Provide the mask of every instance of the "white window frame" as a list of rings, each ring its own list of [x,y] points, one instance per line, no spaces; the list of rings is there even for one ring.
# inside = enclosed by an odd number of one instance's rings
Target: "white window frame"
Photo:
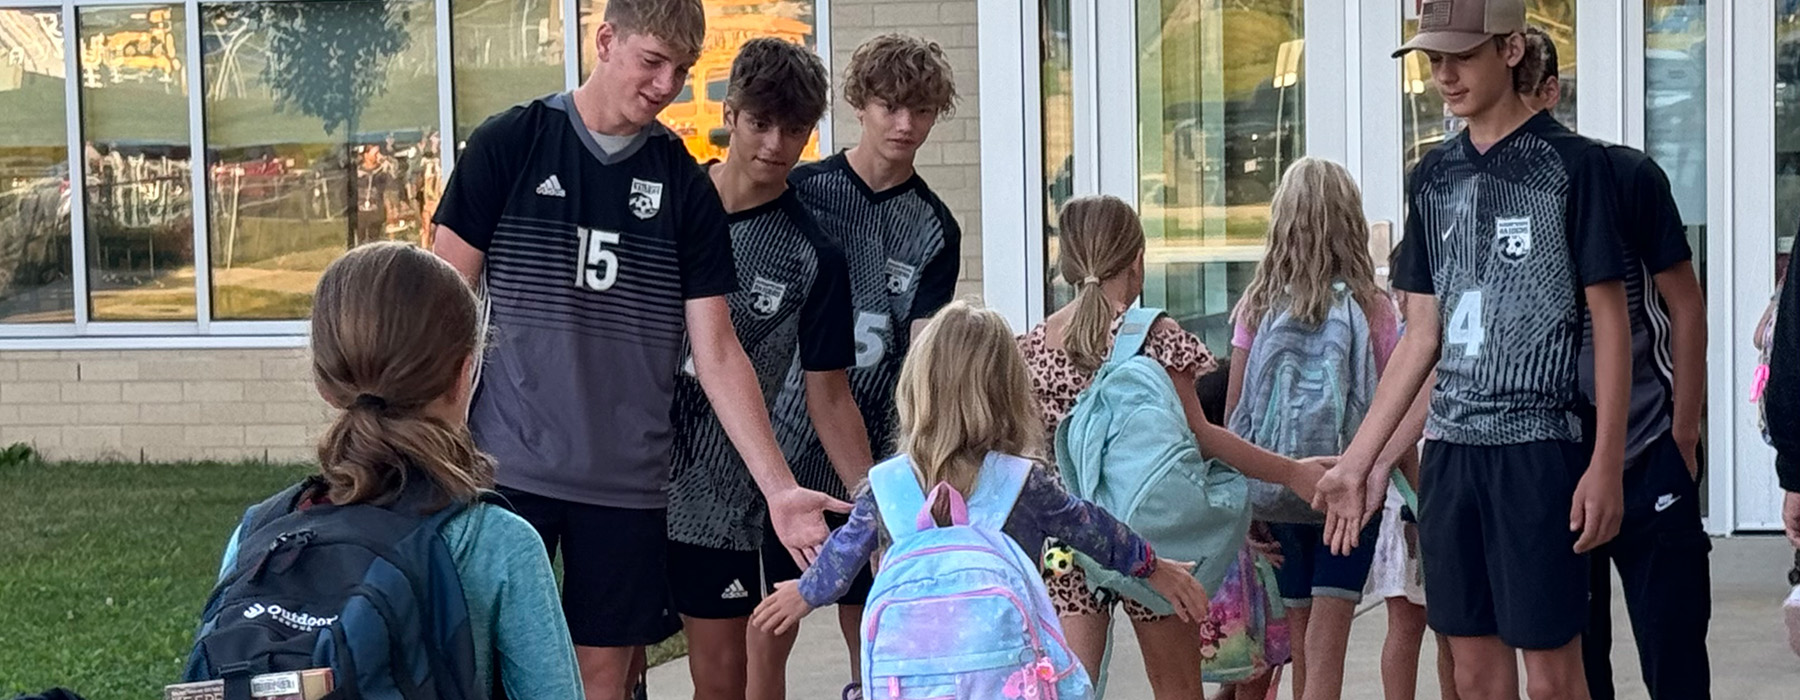
[[[184,13],[184,68],[188,82],[189,136],[192,153],[206,159],[204,124],[205,93],[204,88],[200,0],[0,0],[0,9],[61,9],[64,29],[65,75],[65,113],[70,179],[71,284],[75,303],[74,322],[38,324],[0,323],[0,351],[75,350],[295,348],[307,346],[309,321],[303,319],[274,321],[214,320],[211,308],[211,254],[207,179],[208,165],[204,160],[190,169],[195,273],[195,318],[176,321],[105,321],[92,319],[86,236],[84,142],[80,111],[81,95],[78,12],[87,7],[155,5],[181,6]],[[435,22],[438,127],[446,139],[455,132],[450,0],[432,0]],[[564,89],[573,89],[580,81],[580,0],[557,0],[563,13]],[[831,70],[829,0],[813,0],[815,50]],[[818,127],[821,149],[833,142],[829,111]],[[440,155],[445,178],[454,170],[455,148],[442,148]],[[248,2],[278,2],[283,0],[217,0],[206,5]]]

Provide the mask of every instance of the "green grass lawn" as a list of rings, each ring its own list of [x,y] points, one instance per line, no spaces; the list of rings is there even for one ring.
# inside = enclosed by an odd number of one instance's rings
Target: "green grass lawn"
[[[0,697],[63,685],[92,700],[160,699],[162,686],[179,678],[202,605],[214,582],[225,541],[245,508],[308,473],[305,465],[229,464],[9,464],[0,458],[0,602]],[[652,651],[652,663],[660,663],[685,652],[680,637]]]

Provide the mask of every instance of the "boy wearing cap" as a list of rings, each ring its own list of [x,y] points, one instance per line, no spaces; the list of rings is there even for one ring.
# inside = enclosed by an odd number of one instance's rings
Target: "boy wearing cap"
[[[1371,467],[1434,366],[1438,377],[1425,430],[1419,529],[1430,626],[1451,639],[1459,694],[1470,699],[1519,697],[1515,652],[1523,649],[1532,700],[1587,698],[1579,639],[1587,620],[1588,551],[1611,539],[1619,527],[1629,344],[1616,194],[1604,145],[1578,136],[1525,104],[1516,91],[1516,68],[1525,55],[1523,0],[1430,0],[1423,4],[1419,34],[1394,54],[1426,51],[1437,87],[1453,113],[1467,120],[1468,128],[1424,157],[1409,177],[1407,222],[1391,283],[1407,294],[1409,324],[1356,439],[1319,488],[1330,513],[1326,538],[1338,549],[1354,543],[1360,523],[1381,504],[1367,498],[1369,481],[1385,482]],[[1588,459],[1577,414],[1584,302],[1592,317],[1597,415],[1594,452]]]

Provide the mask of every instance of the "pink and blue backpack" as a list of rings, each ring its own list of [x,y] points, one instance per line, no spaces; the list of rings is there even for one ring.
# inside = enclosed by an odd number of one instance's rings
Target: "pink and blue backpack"
[[[910,700],[969,699],[1090,700],[1094,695],[1088,675],[1067,645],[1035,563],[1003,529],[1033,465],[1027,459],[990,453],[969,498],[942,482],[925,494],[908,457],[899,456],[874,467],[869,481],[892,544],[883,556],[864,612],[862,654],[863,692],[869,700]],[[931,512],[940,503],[947,504],[951,525],[939,527]]]

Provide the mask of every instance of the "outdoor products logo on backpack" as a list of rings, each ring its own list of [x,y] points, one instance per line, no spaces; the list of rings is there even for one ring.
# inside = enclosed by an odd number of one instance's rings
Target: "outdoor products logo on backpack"
[[[1286,306],[1266,311],[1254,337],[1244,372],[1242,395],[1228,426],[1234,433],[1262,448],[1292,458],[1340,455],[1350,443],[1369,409],[1377,381],[1369,321],[1362,308],[1342,282],[1334,284],[1336,299],[1322,324],[1308,324],[1295,317]],[[1267,522],[1321,524],[1325,517],[1285,486],[1251,479],[1250,499],[1256,518]]]
[[[1094,697],[1089,678],[1066,644],[1054,610],[1031,558],[1002,530],[1032,468],[1028,460],[993,453],[987,457],[971,497],[967,499],[948,484],[938,484],[927,499],[907,456],[892,458],[871,470],[870,483],[885,526],[893,542],[885,553],[865,609],[863,624],[862,679],[865,696],[873,700],[929,699],[1010,700],[1087,700]],[[947,504],[951,526],[939,527],[931,512],[940,503]]]
[[[1244,543],[1249,524],[1245,477],[1221,462],[1202,457],[1170,374],[1155,360],[1140,354],[1149,331],[1163,313],[1156,309],[1132,309],[1124,315],[1109,358],[1056,431],[1056,455],[1063,480],[1072,493],[1100,505],[1148,541],[1162,558],[1196,562],[1195,576],[1207,591],[1218,591],[1228,568]],[[1091,587],[1109,589],[1139,602],[1158,614],[1173,614],[1174,608],[1142,580],[1105,569],[1083,554],[1076,554]]]
[[[252,675],[330,667],[336,688],[331,696],[388,700],[472,700],[480,696],[474,678],[474,655],[466,605],[455,563],[438,527],[464,509],[455,504],[429,511],[443,500],[424,475],[413,474],[400,498],[388,506],[319,504],[301,508],[325,488],[316,476],[279,493],[248,511],[239,529],[237,553],[208,602],[185,675],[186,682],[225,679],[225,700],[248,700]]]

